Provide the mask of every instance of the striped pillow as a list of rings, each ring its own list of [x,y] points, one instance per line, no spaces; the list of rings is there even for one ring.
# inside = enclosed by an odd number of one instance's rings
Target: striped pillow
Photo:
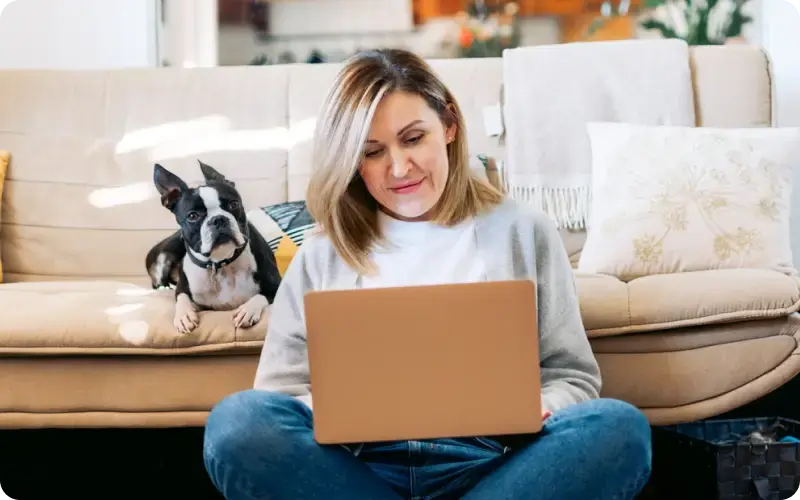
[[[308,212],[305,201],[294,201],[271,205],[252,210],[247,215],[249,220],[260,234],[264,237],[275,256],[282,277],[286,269],[302,243],[307,232],[315,228],[316,224]]]

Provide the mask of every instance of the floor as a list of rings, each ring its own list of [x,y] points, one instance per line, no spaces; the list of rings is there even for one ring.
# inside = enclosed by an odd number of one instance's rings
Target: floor
[[[0,482],[5,493],[15,500],[51,500],[75,496],[83,499],[114,500],[158,500],[162,499],[223,500],[207,478],[202,460],[202,429],[138,430],[60,430],[0,431]]]
[[[168,429],[164,430],[66,430],[0,431],[0,482],[6,494],[17,500],[50,500],[67,496],[78,496],[84,499],[145,499],[152,500],[167,499],[222,500],[208,479],[202,461],[202,429]],[[800,398],[792,395],[800,394],[800,376],[774,393],[752,404],[720,417],[782,416],[800,420]],[[661,483],[669,485],[673,476],[680,476],[680,464],[660,464],[654,474],[667,479]],[[658,491],[652,483],[637,500],[674,500],[675,496],[665,491]],[[684,500],[691,499],[681,495]]]

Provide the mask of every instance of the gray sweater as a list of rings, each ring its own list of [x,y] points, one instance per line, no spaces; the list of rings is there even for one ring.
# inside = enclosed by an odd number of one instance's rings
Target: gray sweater
[[[518,279],[531,279],[537,283],[543,409],[555,412],[571,404],[598,397],[601,385],[600,373],[583,326],[572,269],[560,236],[551,220],[543,212],[524,208],[511,201],[506,201],[489,213],[475,218],[478,251],[482,253],[487,266],[487,279],[491,281]],[[313,290],[344,289],[356,287],[359,275],[342,261],[325,235],[316,235],[306,239],[289,266],[271,309],[268,331],[255,378],[254,388],[292,395],[311,405],[303,299],[306,292]]]

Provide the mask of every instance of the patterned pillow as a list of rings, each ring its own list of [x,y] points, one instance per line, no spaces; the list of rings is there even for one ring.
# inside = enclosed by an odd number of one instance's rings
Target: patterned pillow
[[[305,201],[292,201],[266,206],[248,212],[248,219],[265,239],[275,255],[281,276],[283,276],[290,262],[303,242],[306,233],[310,230],[315,228],[316,224],[308,212]]]
[[[578,267],[579,272],[609,274],[626,281],[642,276],[729,268],[752,268],[771,269],[794,276],[789,224],[793,171],[800,151],[800,129],[780,128],[731,129],[699,127],[649,126],[618,123],[593,123],[588,126],[592,155],[592,195],[587,236]]]

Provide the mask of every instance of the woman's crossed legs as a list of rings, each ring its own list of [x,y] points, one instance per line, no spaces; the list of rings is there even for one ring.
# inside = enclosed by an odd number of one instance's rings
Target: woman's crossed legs
[[[615,400],[601,399],[578,404],[556,413],[548,419],[542,433],[529,444],[510,450],[489,439],[478,438],[391,442],[370,444],[351,450],[345,446],[316,444],[313,434],[311,409],[291,396],[255,390],[248,390],[228,396],[213,409],[207,421],[204,451],[205,464],[212,481],[228,500],[280,499],[329,500],[378,500],[463,498],[467,500],[526,499],[630,500],[641,490],[649,477],[651,461],[650,428],[644,415],[631,405]]]

